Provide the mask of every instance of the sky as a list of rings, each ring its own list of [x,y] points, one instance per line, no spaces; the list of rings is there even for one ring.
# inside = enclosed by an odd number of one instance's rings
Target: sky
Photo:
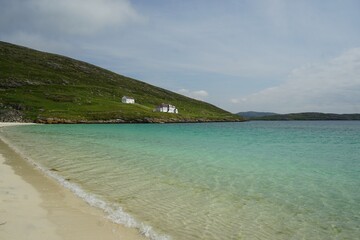
[[[208,102],[234,113],[244,111],[267,111],[280,113],[309,112],[360,113],[360,0],[304,0],[300,1],[280,0],[95,0],[0,0],[0,40],[67,56],[94,64],[118,73],[194,98]]]

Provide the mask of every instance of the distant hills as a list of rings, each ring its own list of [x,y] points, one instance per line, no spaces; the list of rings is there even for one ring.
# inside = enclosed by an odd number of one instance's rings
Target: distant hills
[[[341,114],[327,113],[313,112],[295,113],[285,114],[281,114],[262,112],[241,112],[237,114],[249,120],[268,120],[277,121],[300,120],[360,120],[360,114]]]
[[[51,123],[128,122],[195,122],[218,121],[242,121],[242,118],[208,103],[189,98],[184,96],[107,70],[90,64],[63,56],[42,52],[0,41],[0,121],[22,121]],[[154,107],[162,103],[175,105],[179,111],[179,114],[153,112]],[[121,99],[124,95],[135,98],[135,104],[121,104]]]
[[[249,111],[245,112],[240,112],[236,114],[245,118],[255,118],[262,117],[266,116],[277,115],[277,113],[269,112],[260,112],[253,111]]]

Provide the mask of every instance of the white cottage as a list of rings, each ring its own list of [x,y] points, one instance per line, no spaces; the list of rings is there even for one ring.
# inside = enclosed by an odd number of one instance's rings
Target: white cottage
[[[130,104],[134,104],[135,103],[135,99],[131,97],[125,96],[123,96],[122,99],[122,103]]]
[[[156,107],[155,110],[155,111],[160,112],[175,113],[177,114],[178,113],[178,109],[173,105],[167,104],[162,103],[162,104]]]

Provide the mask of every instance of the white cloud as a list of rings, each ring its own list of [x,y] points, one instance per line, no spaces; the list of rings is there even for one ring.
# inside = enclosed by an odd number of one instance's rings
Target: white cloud
[[[294,69],[284,84],[263,90],[259,92],[246,96],[242,99],[236,99],[241,110],[245,109],[263,111],[294,112],[313,111],[347,113],[360,112],[360,48],[354,48],[337,57],[321,64],[316,64]],[[230,102],[236,103],[234,99]]]
[[[235,98],[231,98],[233,99],[230,99],[230,102],[234,104],[236,104],[240,102],[240,100]]]
[[[50,32],[53,34],[89,35],[97,33],[102,30],[110,28],[115,28],[120,27],[131,22],[141,21],[142,17],[137,13],[128,0],[89,0],[85,1],[81,0],[30,0],[26,1],[18,0],[14,0],[4,4],[3,8],[0,12],[3,17],[0,17],[2,24],[0,24],[1,28],[12,28],[10,30],[35,32],[47,34]]]
[[[18,31],[10,34],[2,39],[4,40],[12,43],[30,47],[36,49],[43,51],[56,52],[68,52],[68,53],[72,52],[77,48],[73,46],[72,45],[65,42],[60,42],[55,40],[49,39],[43,36],[38,34],[25,32],[21,31]]]
[[[179,89],[181,90],[176,91],[180,94],[196,99],[200,100],[204,100],[205,98],[209,96],[208,92],[204,90],[191,91],[187,89]]]

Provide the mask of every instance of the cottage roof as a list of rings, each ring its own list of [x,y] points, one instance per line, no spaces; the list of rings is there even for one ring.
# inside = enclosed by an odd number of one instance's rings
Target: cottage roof
[[[123,98],[130,99],[135,99],[133,97],[125,96],[123,96]]]
[[[176,107],[174,105],[162,103],[163,104],[158,105],[158,107]]]

